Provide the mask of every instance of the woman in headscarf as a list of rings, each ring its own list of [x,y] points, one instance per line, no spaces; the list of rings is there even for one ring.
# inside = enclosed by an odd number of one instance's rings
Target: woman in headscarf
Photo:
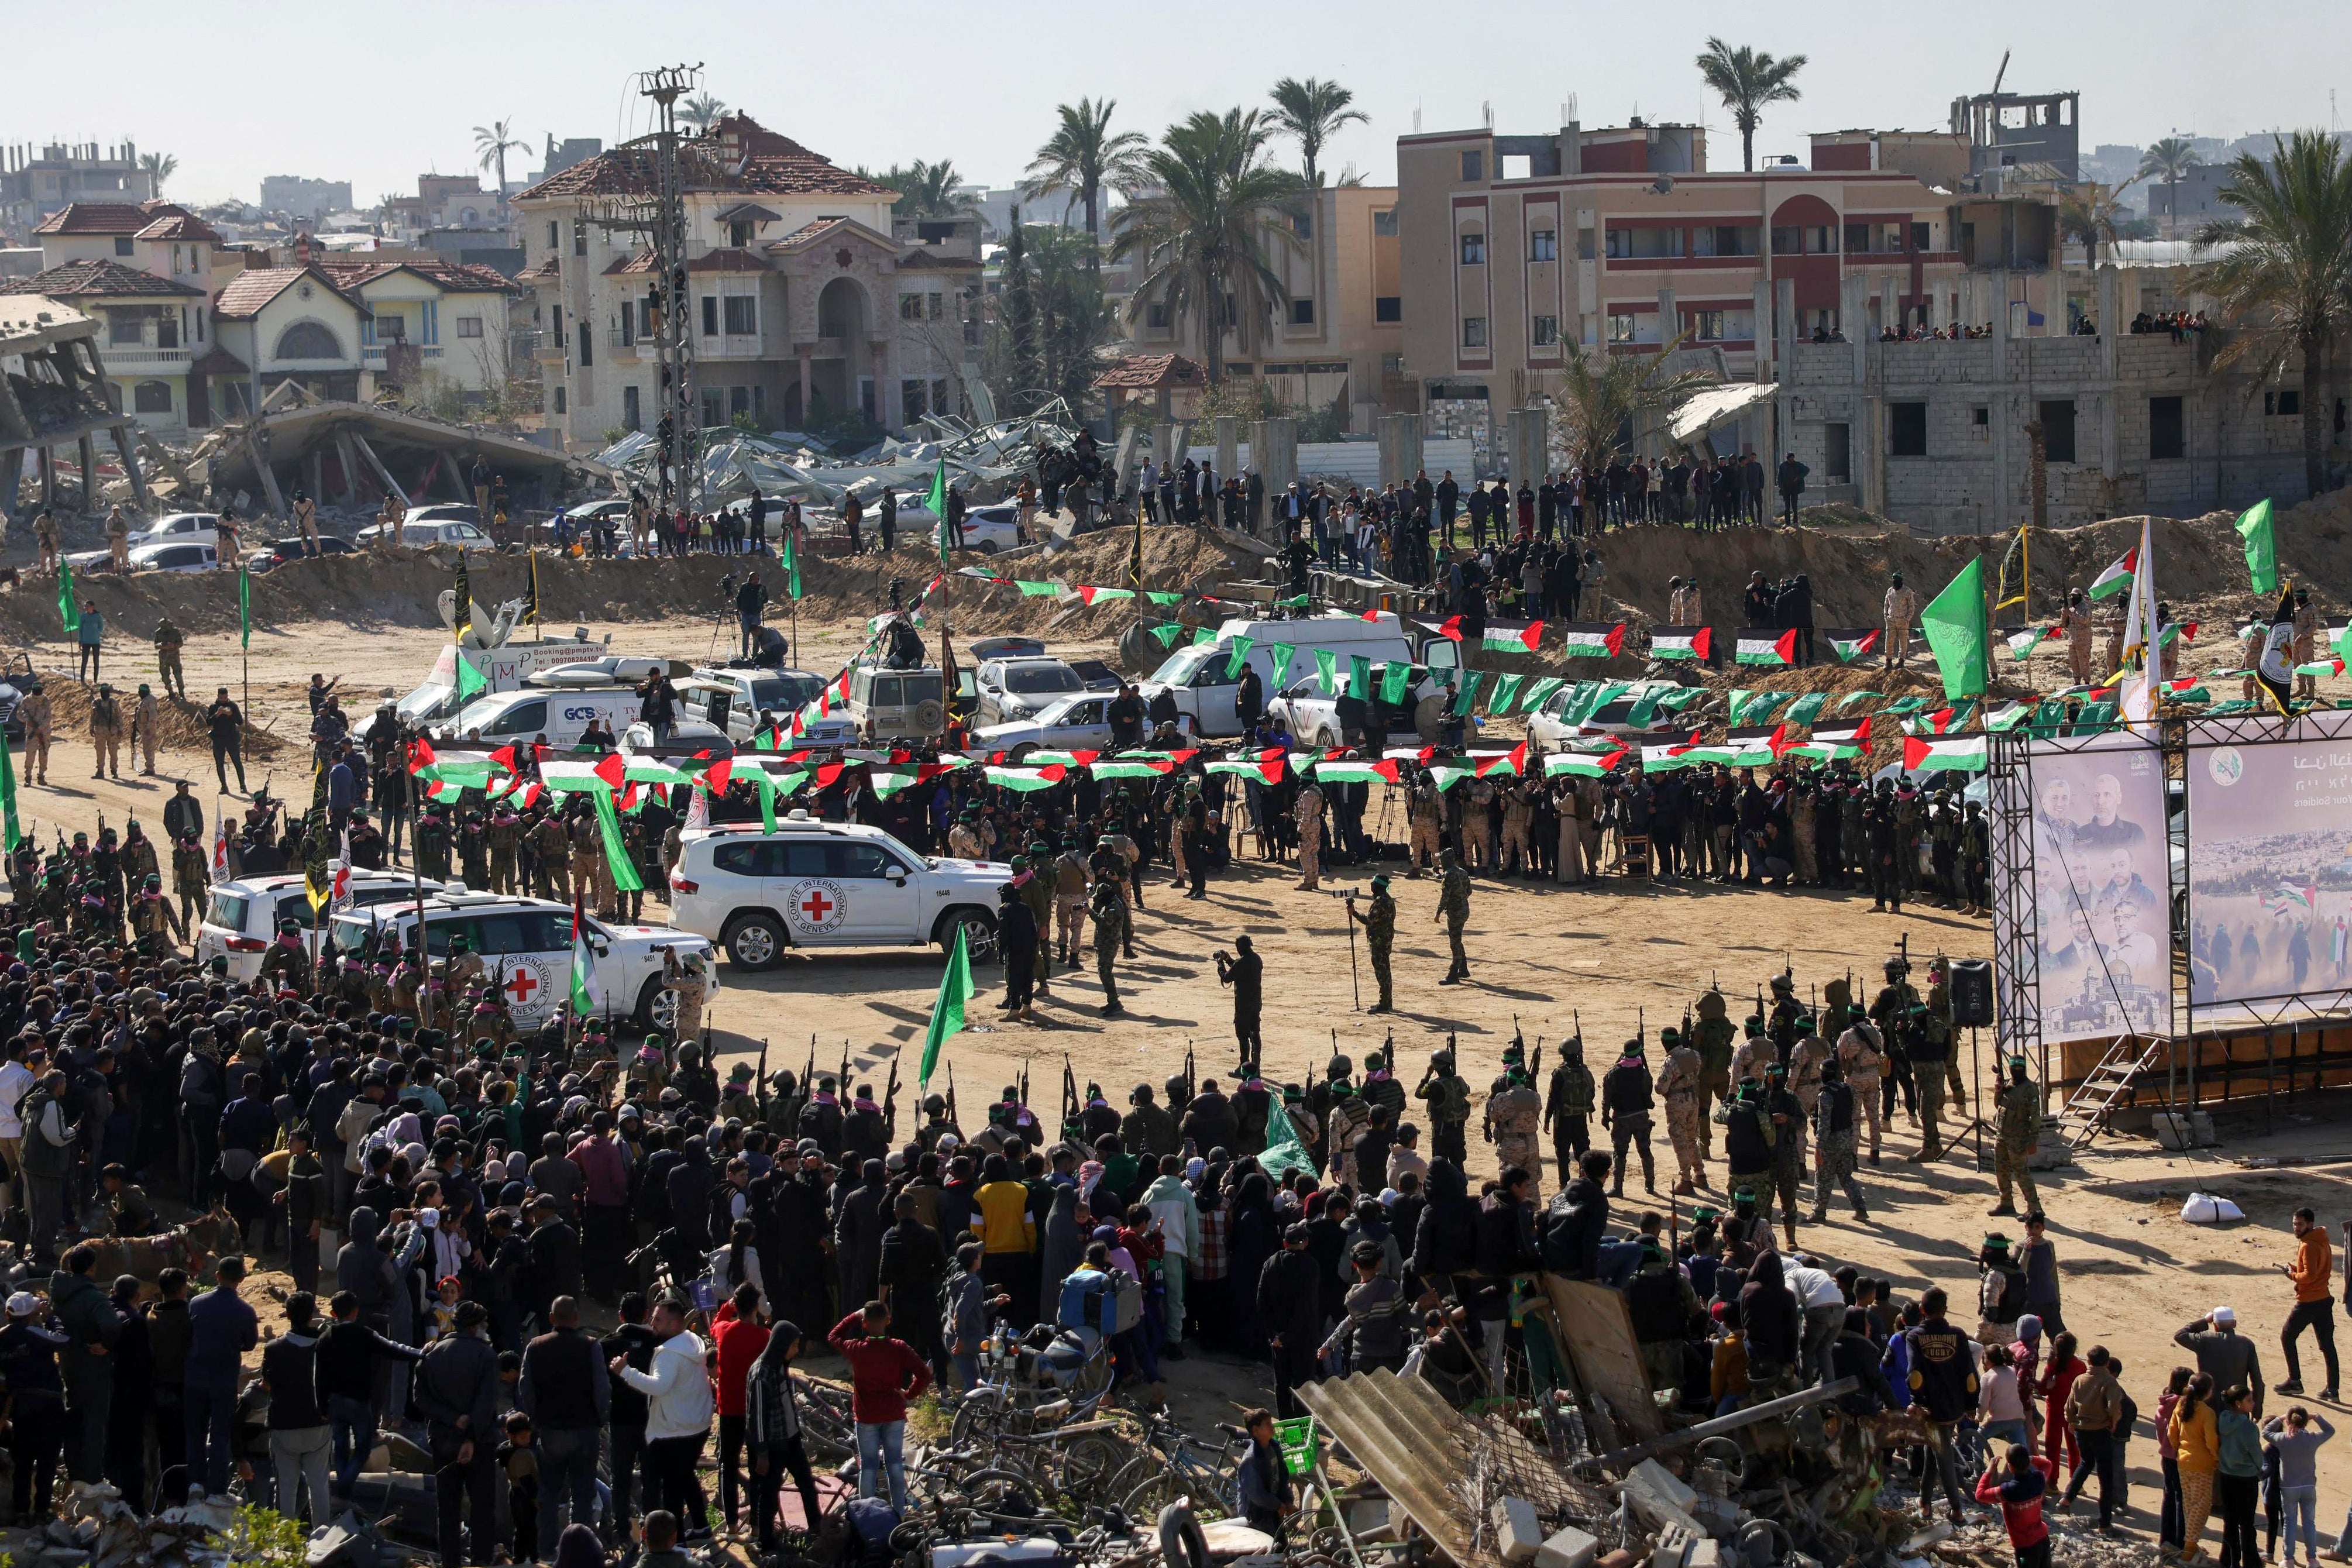
[[[803,1504],[806,1530],[812,1539],[823,1509],[803,1438],[789,1368],[801,1344],[801,1331],[791,1321],[778,1320],[746,1380],[745,1434],[752,1466],[753,1527],[760,1552],[778,1552],[779,1471],[792,1475]]]
[[[1227,1207],[1228,1304],[1232,1351],[1256,1360],[1266,1359],[1269,1334],[1256,1309],[1256,1284],[1266,1261],[1281,1246],[1269,1184],[1264,1173],[1253,1168],[1242,1178]]]
[[[1061,1283],[1081,1265],[1084,1247],[1077,1223],[1078,1196],[1076,1185],[1056,1182],[1044,1227],[1040,1275],[1040,1300],[1057,1300]]]
[[[1784,1282],[1780,1254],[1767,1250],[1755,1259],[1739,1296],[1740,1320],[1748,1353],[1751,1388],[1767,1399],[1787,1391],[1774,1386],[1786,1377],[1798,1360],[1801,1320],[1794,1295]]]
[[[608,1559],[594,1529],[588,1524],[574,1522],[567,1525],[560,1535],[553,1559],[553,1568],[607,1568]]]

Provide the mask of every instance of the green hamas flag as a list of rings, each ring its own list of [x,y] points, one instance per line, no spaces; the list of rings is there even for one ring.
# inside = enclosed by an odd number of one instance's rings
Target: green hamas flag
[[[1391,706],[1400,705],[1404,700],[1412,679],[1412,667],[1406,664],[1392,662],[1385,667],[1381,686],[1381,700]]]
[[[1326,697],[1335,695],[1337,690],[1337,651],[1329,649],[1316,649],[1315,653],[1319,688]]]
[[[782,564],[786,573],[788,592],[795,602],[803,596],[803,587],[796,540],[793,530],[788,525],[782,531]]]
[[[249,649],[252,625],[249,573],[241,563],[238,572],[238,600],[241,631],[241,647]]]
[[[1488,706],[1489,715],[1500,717],[1510,711],[1525,677],[1520,673],[1498,675]]]
[[[1983,694],[1988,689],[1990,631],[1983,580],[1982,557],[1972,559],[1921,613],[1921,626],[1937,662],[1947,699]]]
[[[1268,1104],[1265,1148],[1257,1156],[1258,1166],[1278,1182],[1292,1170],[1312,1171],[1317,1167],[1278,1098]]]
[[[1486,676],[1486,670],[1465,669],[1461,672],[1461,683],[1452,708],[1453,716],[1468,717],[1474,710],[1477,694]]]
[[[628,853],[618,818],[614,795],[608,788],[590,791],[601,831],[601,835],[614,888],[621,891],[635,892],[643,889],[643,883]]]
[[[1349,694],[1360,700],[1366,700],[1371,696],[1370,658],[1363,655],[1350,655],[1349,659]]]
[[[919,1090],[928,1087],[947,1041],[966,1027],[966,1008],[973,990],[966,928],[960,923],[927,1028],[919,1075]]]
[[[939,460],[925,502],[933,514],[938,531],[939,558],[943,566],[949,562],[950,532],[946,523],[948,484],[944,458]]]
[[[476,665],[467,658],[461,648],[456,650],[456,683],[458,699],[462,704],[488,687],[488,679]]]
[[[2272,500],[2265,497],[2239,517],[2234,524],[2242,541],[2253,592],[2266,595],[2278,590]]]
[[[0,837],[0,853],[12,855],[21,840],[17,805],[17,793],[12,760],[4,738],[0,738],[0,827],[5,830]]]
[[[1296,645],[1281,642],[1274,642],[1267,645],[1272,662],[1272,678],[1269,686],[1277,692],[1282,689],[1289,666],[1297,650]]]
[[[1169,622],[1147,627],[1150,634],[1160,642],[1163,647],[1171,647],[1184,629],[1180,622]]]
[[[58,570],[58,604],[63,629],[66,634],[77,634],[79,627],[79,615],[69,565],[60,559]]]
[[[1236,635],[1228,657],[1225,672],[1229,679],[1237,679],[1247,661],[1249,653],[1255,643],[1255,638],[1247,635]]]

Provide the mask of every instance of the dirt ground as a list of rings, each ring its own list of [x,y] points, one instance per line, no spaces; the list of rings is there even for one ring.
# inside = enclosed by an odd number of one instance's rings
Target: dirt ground
[[[1247,931],[1267,961],[1266,1063],[1278,1076],[1304,1081],[1337,1047],[1357,1060],[1392,1039],[1411,1077],[1452,1034],[1479,1099],[1516,1027],[1552,1057],[1562,1037],[1580,1029],[1596,1067],[1638,1026],[1652,1039],[1713,981],[1738,999],[1790,963],[1801,993],[1851,970],[1867,984],[1901,932],[1915,954],[1989,955],[1988,925],[1926,907],[1881,917],[1853,898],[1676,883],[1562,887],[1480,882],[1468,931],[1473,984],[1439,989],[1445,954],[1430,879],[1399,879],[1398,1015],[1376,1020],[1356,1007],[1373,999],[1369,967],[1351,972],[1348,926],[1336,899],[1297,890],[1289,871],[1245,863],[1194,904],[1154,885],[1137,935],[1138,960],[1119,968],[1128,1016],[1103,1021],[1092,972],[1056,976],[1039,1026],[1007,1026],[983,1004],[950,1049],[963,1119],[976,1125],[992,1091],[1029,1069],[1033,1101],[1052,1116],[1066,1052],[1081,1082],[1097,1080],[1118,1103],[1137,1081],[1161,1082],[1193,1047],[1202,1074],[1225,1077],[1234,1064],[1230,1000],[1217,985],[1212,954]],[[2169,1156],[2142,1140],[2107,1139],[2042,1183],[2062,1261],[2068,1325],[2124,1358],[2128,1387],[2150,1415],[2167,1371],[2185,1358],[2169,1336],[2193,1315],[2229,1303],[2263,1350],[2267,1377],[2282,1377],[2276,1336],[2293,1297],[2273,1268],[2292,1256],[2286,1214],[2309,1201],[2332,1228],[2352,1213],[2352,1152],[2328,1108],[2306,1099],[2267,1129],[2260,1117],[2224,1121],[2222,1150]],[[772,1067],[838,1060],[846,1041],[856,1070],[879,1087],[895,1055],[922,1034],[940,971],[935,950],[796,957],[762,977],[726,971],[710,1016],[723,1058],[755,1058],[765,1041]],[[1863,1170],[1872,1219],[1802,1228],[1800,1242],[1826,1260],[1887,1276],[1906,1294],[1937,1282],[1968,1300],[1993,1195],[1993,1181],[1959,1152],[1928,1167],[1904,1162],[1916,1137],[1905,1126],[1890,1134],[1885,1164]],[[413,686],[445,635],[425,627],[309,621],[268,625],[253,641],[253,707],[257,721],[299,736],[302,687],[312,669],[336,674],[362,700]],[[48,788],[25,784],[19,811],[29,831],[89,829],[133,811],[153,821],[175,775],[194,779],[210,817],[219,808],[208,753],[190,747],[166,750],[158,780],[90,781],[87,743],[68,737],[56,747]],[[1198,1357],[1170,1369],[1182,1414],[1204,1425],[1260,1396],[1254,1369]],[[709,623],[681,616],[657,622],[592,621],[629,650],[701,653]],[[231,629],[192,636],[185,652],[191,692],[242,684],[236,637]],[[2189,1227],[2176,1215],[2192,1187],[2232,1196],[2251,1217],[2228,1230]],[[846,619],[805,625],[804,665],[828,670],[863,637]],[[2131,1449],[2137,1530],[2153,1531],[2156,1459],[2145,1437]],[[248,767],[249,781],[291,794],[301,768],[294,752]],[[2352,1482],[2352,1445],[2320,1451],[2327,1506]],[[2328,1163],[2289,1170],[2242,1171],[2231,1162],[2248,1156],[2329,1156]],[[143,648],[107,670],[123,687],[153,676]],[[27,649],[43,670],[67,668],[64,645],[51,637]],[[1494,1171],[1492,1146],[1472,1141],[1474,1170]],[[1325,878],[1331,892],[1360,886],[1361,869]],[[1107,648],[1092,621],[1077,652]],[[252,1289],[266,1295],[283,1279],[261,1274]],[[1654,1142],[1662,1167],[1671,1162],[1662,1126]]]

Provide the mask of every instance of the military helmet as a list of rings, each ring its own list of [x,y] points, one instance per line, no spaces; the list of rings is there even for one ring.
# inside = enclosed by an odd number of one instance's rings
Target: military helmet
[[[1890,983],[1898,983],[1907,976],[1911,967],[1907,958],[1898,953],[1891,956],[1885,963],[1885,972]]]
[[[947,1109],[946,1101],[943,1096],[937,1094],[924,1096],[921,1108],[926,1114],[936,1117],[945,1115]]]
[[[1783,973],[1769,977],[1769,984],[1770,989],[1777,994],[1781,993],[1790,993],[1793,991],[1793,978],[1789,973]]]

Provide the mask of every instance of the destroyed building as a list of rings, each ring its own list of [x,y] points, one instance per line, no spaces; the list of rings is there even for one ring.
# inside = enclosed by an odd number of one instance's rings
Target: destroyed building
[[[895,432],[936,413],[982,418],[965,390],[978,353],[982,269],[973,225],[935,239],[893,237],[894,191],[846,170],[737,112],[685,143],[688,300],[702,427],[719,427],[743,417],[757,430],[821,428],[848,421]],[[652,190],[654,153],[634,146],[602,152],[531,185],[516,196],[529,261],[518,279],[535,290],[539,310],[538,359],[548,388],[546,413],[571,451],[604,446],[607,431],[646,431],[663,404],[651,347],[657,310],[652,255],[623,220]]]
[[[62,505],[61,455],[69,455],[74,464],[73,495],[77,504],[88,507],[92,477],[101,473],[96,437],[105,432],[138,503],[145,508],[150,500],[135,451],[135,424],[108,399],[98,357],[96,320],[40,294],[0,294],[0,518],[14,517],[27,472],[37,475],[37,505],[49,509]]]

